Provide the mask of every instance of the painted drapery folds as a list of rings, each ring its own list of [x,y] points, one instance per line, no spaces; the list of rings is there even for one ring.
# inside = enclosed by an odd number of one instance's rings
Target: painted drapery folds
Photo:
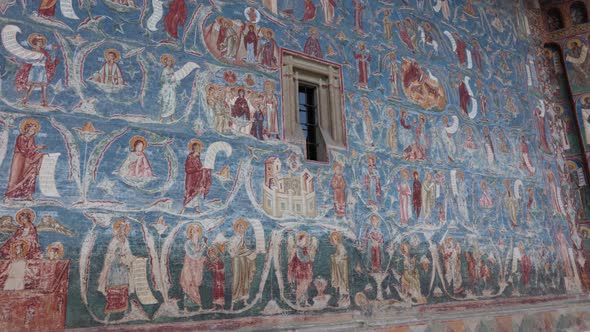
[[[514,1],[263,0],[83,1],[62,0],[37,4],[6,1],[0,3],[0,166],[4,195],[0,205],[0,253],[7,262],[0,274],[3,290],[27,291],[26,263],[62,258],[71,260],[67,309],[51,313],[66,318],[67,327],[87,327],[128,323],[141,324],[310,312],[381,312],[397,306],[426,306],[438,303],[462,304],[486,300],[579,294],[590,284],[574,225],[580,199],[563,155],[570,130],[558,106],[546,101],[551,75],[537,46],[536,27],[529,26],[524,5]],[[341,64],[347,147],[328,150],[328,163],[305,161],[303,144],[284,140],[281,47],[323,61]],[[583,85],[588,83],[588,40],[571,40],[566,65]],[[578,102],[583,112],[590,108],[590,96]]]

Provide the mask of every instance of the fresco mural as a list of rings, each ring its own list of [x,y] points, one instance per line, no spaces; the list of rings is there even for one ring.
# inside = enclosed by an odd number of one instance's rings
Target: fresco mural
[[[36,316],[63,321],[68,328],[127,324],[150,324],[302,313],[386,312],[394,308],[428,307],[438,304],[461,306],[480,301],[527,300],[532,297],[575,296],[590,288],[589,267],[581,257],[581,241],[575,222],[588,195],[578,174],[581,165],[565,157],[578,147],[569,135],[575,120],[562,103],[550,99],[562,92],[554,84],[556,71],[577,70],[583,82],[587,40],[570,41],[572,49],[566,52],[566,68],[556,66],[552,51],[538,48],[539,42],[527,23],[524,3],[511,1],[466,1],[266,0],[80,1],[62,0],[37,4],[9,1],[0,2],[0,165],[5,191],[0,207],[0,283],[5,291],[27,294],[54,282],[54,292],[34,303],[13,302],[25,309],[14,324],[30,327]],[[304,144],[284,140],[285,116],[281,71],[283,48],[341,64],[347,145],[341,148],[328,147],[329,163],[305,160]],[[53,301],[52,312],[35,311],[45,301]]]

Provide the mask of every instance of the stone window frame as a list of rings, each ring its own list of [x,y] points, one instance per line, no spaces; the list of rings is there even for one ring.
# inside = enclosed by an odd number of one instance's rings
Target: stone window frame
[[[326,147],[326,162],[329,162],[329,149],[347,149],[347,141],[342,68],[340,64],[309,56],[299,52],[282,48],[280,57],[281,68],[282,111],[283,133],[283,140],[306,146],[306,139],[300,126],[298,93],[300,83],[317,87],[318,103],[318,120],[321,137]]]

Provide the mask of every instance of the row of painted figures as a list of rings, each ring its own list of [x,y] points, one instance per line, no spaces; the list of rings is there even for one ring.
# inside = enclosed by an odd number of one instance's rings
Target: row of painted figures
[[[430,294],[433,285],[427,286],[422,280],[430,279],[428,271],[439,274],[442,288],[456,296],[467,296],[477,294],[489,295],[497,291],[503,293],[506,286],[504,276],[510,276],[506,282],[512,284],[514,295],[538,286],[546,290],[561,288],[558,270],[563,272],[567,288],[574,286],[576,278],[568,242],[560,226],[555,235],[556,247],[543,245],[527,248],[521,240],[513,249],[508,247],[501,241],[490,249],[481,248],[476,244],[470,245],[468,250],[462,249],[462,244],[450,236],[445,236],[439,246],[430,243],[430,255],[424,253],[418,261],[417,255],[421,240],[415,236],[401,243],[386,242],[380,228],[380,218],[376,215],[371,215],[365,232],[355,247],[362,253],[365,269],[359,264],[353,269],[357,273],[366,273],[377,282],[376,299],[384,300],[381,284],[387,278],[386,298],[394,289],[402,300],[418,304],[427,302],[424,294]],[[205,270],[211,273],[212,307],[216,310],[224,310],[226,297],[226,267],[224,263],[226,248],[231,262],[231,311],[236,304],[247,306],[251,296],[250,287],[257,273],[257,252],[250,248],[246,236],[250,224],[242,218],[233,223],[234,235],[228,241],[220,232],[210,245],[199,224],[188,224],[185,232],[187,239],[184,245],[184,258],[179,282],[184,294],[184,309],[210,307],[203,303],[201,295]],[[131,223],[122,217],[113,223],[113,237],[108,246],[98,281],[98,291],[106,297],[105,315],[127,311],[130,292],[131,267],[136,258],[131,249],[128,239],[131,229]],[[323,278],[314,277],[314,264],[319,247],[317,238],[306,232],[300,232],[287,238],[287,279],[293,291],[296,305],[302,307],[322,305],[327,284]],[[41,258],[35,220],[35,211],[25,208],[16,213],[15,220],[19,226],[10,238],[0,247],[0,253],[4,259],[14,262]],[[334,250],[330,257],[330,282],[336,293],[336,306],[345,307],[350,306],[351,276],[350,256],[339,232],[331,232],[329,238]],[[12,285],[18,278],[11,277],[11,268],[0,273],[5,288],[25,289],[17,285]],[[59,259],[63,254],[63,246],[57,242],[51,244],[47,250],[49,259]],[[512,264],[502,269],[502,257],[507,255],[506,248]],[[394,255],[401,255],[402,264],[391,264]],[[312,283],[319,294],[313,298],[309,297]],[[463,264],[467,266],[467,283],[464,283]],[[389,263],[385,261],[384,254],[389,256]],[[442,266],[438,266],[440,256],[442,260]]]

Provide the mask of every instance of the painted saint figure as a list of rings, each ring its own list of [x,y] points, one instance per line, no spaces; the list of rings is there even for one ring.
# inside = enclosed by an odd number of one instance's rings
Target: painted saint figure
[[[14,84],[18,93],[26,91],[25,95],[21,101],[22,105],[27,104],[29,97],[34,89],[40,88],[42,95],[42,106],[47,106],[46,88],[54,76],[59,59],[55,57],[53,61],[48,51],[56,48],[57,46],[47,45],[47,40],[43,35],[34,33],[28,36],[28,44],[32,47],[32,51],[41,54],[40,58],[30,63],[23,63],[18,70],[16,74]]]
[[[213,281],[213,304],[218,311],[224,308],[225,302],[225,269],[222,257],[220,257],[221,252],[217,245],[214,245],[208,248],[207,253],[208,259],[206,263],[208,268],[211,272]]]
[[[518,227],[518,214],[519,204],[518,200],[515,196],[511,189],[510,182],[507,178],[504,182],[506,192],[504,196],[504,205],[512,227]]]
[[[483,208],[488,209],[492,208],[494,205],[492,197],[489,193],[488,190],[488,186],[486,182],[482,181],[480,185],[482,192],[481,196],[479,199],[479,206]]]
[[[205,259],[206,243],[200,240],[202,236],[202,227],[196,224],[191,224],[187,226],[186,233],[187,240],[184,245],[185,254],[180,279],[180,284],[185,295],[184,306],[186,312],[188,307],[195,305],[201,310],[202,306],[200,288],[203,278],[203,272]]]
[[[422,184],[419,178],[419,173],[415,169],[412,173],[413,180],[412,199],[412,207],[417,220],[419,219],[421,210],[422,208]]]
[[[409,225],[409,220],[411,217],[411,208],[410,208],[412,192],[408,181],[410,177],[408,170],[404,169],[400,171],[402,182],[397,186],[397,190],[399,195],[400,222],[400,224],[405,225]]]
[[[320,0],[322,6],[324,17],[324,23],[329,25],[332,24],[335,16],[335,8],[337,5],[336,0]]]
[[[370,154],[366,156],[367,161],[367,165],[366,169],[364,173],[363,182],[368,195],[368,205],[377,205],[381,198],[381,184],[379,171],[376,165],[376,155]]]
[[[384,243],[384,239],[379,227],[380,222],[379,218],[376,214],[372,214],[369,219],[370,225],[367,227],[365,237],[364,235],[363,247],[367,249],[369,257],[370,265],[370,271],[373,273],[378,273],[382,272],[382,248]]]
[[[40,131],[40,126],[39,121],[29,118],[22,120],[19,127],[21,134],[17,137],[14,149],[12,162],[11,163],[7,189],[6,188],[5,199],[16,199],[33,200],[32,196],[35,191],[36,184],[44,154],[39,151],[47,147],[44,145],[35,145],[35,135]]]
[[[104,55],[106,61],[103,65],[100,70],[94,73],[94,75],[88,79],[98,84],[109,87],[120,87],[126,85],[121,69],[118,63],[120,59],[120,54],[118,50],[112,48],[105,50]]]
[[[253,64],[256,63],[257,54],[258,48],[258,37],[255,31],[255,25],[251,24],[247,26],[248,31],[244,37],[244,43],[246,47],[246,62]]]
[[[270,69],[276,69],[278,61],[276,55],[278,48],[277,44],[274,38],[274,33],[271,29],[266,29],[260,41],[261,49],[259,52],[260,63],[263,68]]]
[[[330,235],[330,243],[335,248],[335,252],[330,256],[331,268],[331,281],[332,285],[336,290],[337,294],[340,298],[338,304],[342,303],[348,300],[350,290],[349,267],[349,260],[345,246],[343,244],[343,240],[341,234],[338,232],[332,232]]]
[[[354,11],[354,31],[357,33],[362,34],[364,33],[363,24],[363,13],[367,6],[365,0],[352,0]]]
[[[274,82],[270,81],[265,81],[264,86],[263,107],[265,107],[266,121],[266,125],[265,134],[270,138],[274,138],[279,139],[278,106],[278,102],[275,93],[275,86]]]
[[[123,180],[125,182],[131,185],[140,187],[145,185],[156,178],[152,170],[152,168],[145,152],[148,146],[148,144],[145,138],[141,136],[134,136],[129,142],[130,150],[131,150],[125,160],[114,174],[118,174]]]
[[[158,102],[161,108],[160,121],[163,121],[167,118],[172,117],[176,110],[176,89],[180,82],[174,78],[174,66],[175,60],[173,56],[169,54],[165,54],[160,57],[160,61],[164,66],[160,76],[160,80],[161,88],[158,95]]]
[[[422,206],[423,216],[425,220],[432,216],[435,208],[436,194],[436,186],[431,172],[427,172],[424,180],[422,183],[421,193],[422,197]]]
[[[256,252],[248,248],[245,237],[249,225],[244,219],[240,218],[233,225],[235,235],[230,239],[228,249],[231,258],[232,284],[232,299],[231,310],[233,310],[234,304],[239,303],[243,301],[246,305],[249,298],[250,286],[256,273]]]
[[[338,162],[334,162],[333,169],[335,173],[331,180],[330,185],[333,191],[334,209],[336,217],[346,217],[346,181],[343,175],[343,165]]]
[[[426,302],[426,298],[421,294],[420,276],[418,270],[418,263],[416,257],[410,256],[410,246],[407,242],[403,242],[400,248],[400,251],[403,256],[403,271],[401,279],[401,290],[408,298],[412,299],[421,304]]]
[[[15,232],[11,236],[0,248],[0,256],[4,259],[11,259],[11,252],[15,243],[23,241],[28,249],[22,258],[25,259],[41,259],[42,255],[39,244],[37,230],[34,224],[36,213],[31,209],[25,208],[18,211],[15,215],[15,220],[19,226]]]
[[[321,46],[319,40],[319,34],[317,30],[318,29],[312,28],[309,31],[309,36],[304,46],[304,53],[309,55],[313,57],[322,58],[323,56]]]
[[[358,78],[357,87],[360,89],[368,89],[369,67],[369,62],[371,61],[371,57],[368,51],[364,42],[359,42],[358,45],[359,53],[354,52],[354,57],[357,61]]]
[[[209,191],[211,184],[211,170],[203,168],[200,158],[200,156],[203,146],[200,140],[194,139],[188,143],[189,153],[185,161],[185,193],[181,215],[189,205],[194,205],[197,213],[201,212],[200,207],[200,200],[205,198]]]
[[[233,104],[231,112],[232,117],[238,120],[233,122],[234,127],[241,132],[246,134],[250,134],[251,126],[250,120],[252,115],[249,103],[245,97],[245,91],[241,87],[238,91],[238,95]],[[239,120],[241,120],[239,125],[238,123]]]
[[[103,266],[99,276],[98,285],[98,291],[106,296],[105,314],[124,312],[128,310],[129,294],[134,289],[130,289],[130,270],[133,262],[136,258],[131,251],[127,237],[131,230],[131,224],[126,220],[122,218],[113,223],[113,237],[108,246]]]
[[[453,288],[453,292],[456,294],[462,293],[464,289],[462,285],[463,281],[461,273],[461,247],[459,243],[449,236],[445,238],[441,248],[443,259],[445,274],[445,279],[448,285]]]

